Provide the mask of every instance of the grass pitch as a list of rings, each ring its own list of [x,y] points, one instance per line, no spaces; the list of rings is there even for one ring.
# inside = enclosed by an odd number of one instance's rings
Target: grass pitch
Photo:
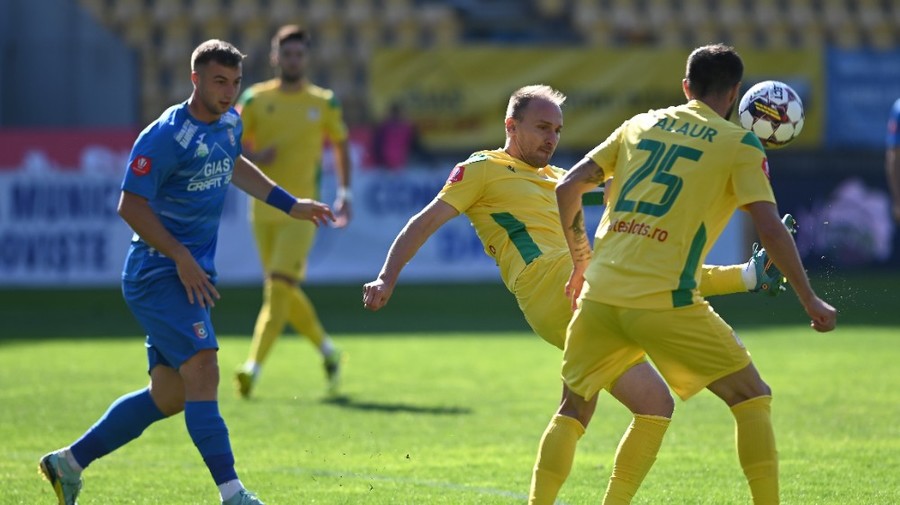
[[[273,352],[251,402],[234,397],[230,372],[245,358],[249,337],[221,335],[221,409],[229,426],[240,479],[268,504],[524,504],[538,440],[558,401],[560,353],[529,333],[424,333],[334,334],[347,356],[343,396],[327,400],[321,362],[311,346],[292,335],[284,336]],[[783,504],[900,504],[900,374],[896,327],[843,326],[831,334],[818,334],[800,325],[738,329],[762,373],[774,390],[773,414],[780,457]],[[145,386],[143,339],[135,333],[114,338],[0,338],[0,482],[4,483],[0,504],[56,503],[49,485],[37,476],[37,460],[45,452],[74,441],[121,394]],[[732,417],[720,400],[705,392],[687,402],[677,402],[675,417],[655,465],[633,503],[637,504],[748,504],[751,500],[734,451]],[[152,425],[139,439],[91,465],[85,474],[82,504],[218,504],[217,492],[184,427],[182,415]],[[573,470],[560,495],[560,504],[599,503],[617,443],[630,418],[625,409],[602,393],[597,415],[580,443]]]

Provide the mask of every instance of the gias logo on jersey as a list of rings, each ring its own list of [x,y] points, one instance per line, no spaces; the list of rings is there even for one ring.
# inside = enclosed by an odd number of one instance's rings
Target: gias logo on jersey
[[[761,165],[761,168],[765,174],[767,178],[770,178],[769,166],[768,163],[767,158],[763,158]]]
[[[461,165],[457,165],[453,170],[450,175],[447,181],[447,184],[452,184],[461,181],[464,177],[465,166]]]
[[[205,324],[205,322],[201,321],[199,322],[193,323],[193,329],[196,337],[201,340],[207,338],[208,334]]]
[[[131,162],[130,168],[133,173],[138,176],[143,176],[150,173],[152,167],[152,163],[151,159],[145,156],[138,156]]]

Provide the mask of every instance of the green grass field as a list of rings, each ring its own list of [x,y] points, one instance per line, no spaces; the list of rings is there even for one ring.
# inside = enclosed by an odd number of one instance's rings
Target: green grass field
[[[281,339],[267,366],[253,401],[237,400],[232,391],[230,372],[244,359],[259,298],[256,289],[226,289],[214,315],[221,341],[221,408],[231,431],[240,479],[269,504],[524,504],[537,442],[558,401],[560,353],[528,332],[510,296],[492,284],[474,289],[470,286],[402,286],[386,311],[372,315],[360,309],[359,286],[309,289],[327,324],[348,356],[342,398],[327,400],[319,359],[310,345],[289,334]],[[820,286],[843,312],[839,330],[826,335],[811,331],[793,295],[770,299],[745,294],[718,301],[717,309],[735,325],[775,395],[773,413],[780,456],[783,504],[900,504],[900,374],[896,298],[887,295],[896,278],[874,275]],[[143,338],[115,290],[0,292],[4,323],[0,339],[0,505],[56,503],[49,486],[37,476],[37,460],[43,453],[74,441],[121,394],[145,386]],[[751,502],[734,450],[732,417],[725,406],[708,392],[679,403],[657,462],[635,500],[636,504],[746,504]],[[218,504],[217,492],[178,415],[150,427],[140,439],[91,465],[87,473],[81,504]],[[594,421],[580,443],[573,471],[560,495],[560,504],[599,503],[619,438],[631,418],[625,409],[603,394]]]

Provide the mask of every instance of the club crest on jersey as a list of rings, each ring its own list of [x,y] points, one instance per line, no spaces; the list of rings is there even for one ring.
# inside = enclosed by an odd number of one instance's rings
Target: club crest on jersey
[[[137,157],[131,162],[130,168],[133,173],[138,176],[143,176],[150,173],[152,166],[152,162],[150,158],[142,155]]]
[[[769,166],[768,163],[767,158],[763,158],[761,165],[761,168],[765,174],[767,178],[770,178]]]
[[[236,145],[236,140],[234,134],[233,129],[229,128],[228,130],[227,128],[227,135],[229,139],[231,145],[234,146]]]
[[[461,181],[464,177],[465,166],[461,165],[457,165],[453,170],[450,175],[447,181],[447,184],[452,184]]]
[[[315,121],[319,120],[320,116],[320,112],[318,108],[314,107],[310,107],[307,111],[307,118],[311,121]]]
[[[193,330],[196,337],[201,340],[207,338],[208,334],[205,324],[205,322],[201,321],[199,322],[193,323]]]
[[[195,152],[194,157],[205,157],[209,155],[209,149],[208,145],[203,142],[204,136],[205,138],[205,133],[199,136],[197,142],[197,148]]]

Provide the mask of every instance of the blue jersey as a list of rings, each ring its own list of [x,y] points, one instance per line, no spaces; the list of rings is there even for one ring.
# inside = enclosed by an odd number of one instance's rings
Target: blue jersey
[[[237,112],[233,108],[209,125],[190,116],[186,102],[168,108],[156,121],[146,127],[137,138],[131,153],[122,186],[123,190],[146,198],[154,212],[168,232],[189,249],[200,266],[215,280],[214,260],[219,223],[236,158],[241,154],[242,123]],[[130,281],[142,280],[163,274],[175,274],[175,263],[157,251],[135,234],[125,262],[122,279]]]
[[[892,106],[889,118],[887,130],[887,137],[886,142],[887,148],[895,148],[900,147],[900,98]]]

